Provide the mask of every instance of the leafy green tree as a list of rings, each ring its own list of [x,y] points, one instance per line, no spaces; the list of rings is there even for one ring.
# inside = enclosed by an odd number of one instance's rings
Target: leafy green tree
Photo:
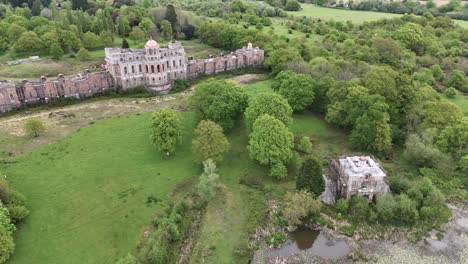
[[[390,224],[394,221],[395,213],[398,207],[398,205],[392,194],[386,194],[376,200],[378,201],[377,202],[375,207],[379,221],[380,222],[384,224]]]
[[[113,43],[112,35],[107,31],[103,30],[103,32],[102,30],[99,36],[100,42],[101,43],[106,47],[108,47],[112,45]]]
[[[403,225],[407,225],[410,226],[416,224],[416,223],[419,218],[419,214],[416,205],[416,203],[412,200],[405,194],[400,194],[397,198],[397,207],[395,211],[394,210],[395,214],[394,216],[397,222]]]
[[[178,31],[180,27],[178,19],[177,14],[173,5],[171,4],[170,4],[166,6],[165,20],[169,21],[171,25],[171,29],[175,32],[179,32]],[[171,32],[172,34],[172,31]]]
[[[323,178],[323,172],[322,167],[319,160],[313,157],[307,157],[303,162],[300,170],[296,180],[296,190],[306,190],[318,196],[322,194],[325,189],[325,182]]]
[[[386,38],[376,37],[372,39],[372,45],[375,50],[376,50],[380,57],[380,61],[383,63],[390,64],[390,65],[398,67],[403,55],[403,51],[398,42],[390,38]]]
[[[248,102],[248,106],[245,112],[245,118],[247,127],[250,132],[254,123],[258,117],[264,114],[267,114],[274,117],[283,122],[288,127],[292,122],[292,109],[289,105],[287,101],[281,96],[277,94],[267,93],[261,93],[257,95],[249,98]]]
[[[424,102],[422,104],[422,109],[415,108],[417,109],[413,110],[419,112],[415,115],[419,116],[422,128],[436,128],[441,129],[454,124],[459,123],[464,116],[460,108],[452,103],[445,100],[440,100],[436,101]]]
[[[80,40],[74,32],[66,30],[61,30],[59,36],[61,42],[61,46],[63,47],[66,52],[68,50],[66,49],[71,49],[74,51],[78,51],[82,46],[82,44]]]
[[[428,130],[421,137],[415,134],[409,135],[406,141],[405,146],[405,150],[404,154],[406,159],[411,162],[411,163],[421,167],[433,167],[449,171],[452,166],[451,158],[432,145],[432,135],[428,135]],[[447,145],[447,150],[449,147],[448,138],[444,138],[448,135],[443,135],[440,140],[440,145],[442,148]]]
[[[82,38],[82,42],[83,46],[87,49],[93,49],[101,45],[100,42],[99,36],[98,36],[94,33],[89,31],[85,33],[84,33]]]
[[[58,44],[55,43],[50,46],[49,54],[51,55],[54,60],[60,60],[64,54],[63,50],[62,49]]]
[[[460,122],[449,126],[444,128],[437,137],[435,144],[439,149],[446,153],[450,153],[455,159],[459,159],[463,156],[468,155],[468,118],[464,117]]]
[[[241,87],[231,82],[227,82],[223,80],[210,79],[197,85],[195,91],[190,100],[191,107],[197,112],[201,119],[206,119],[217,123],[226,131],[230,130],[234,126],[235,122],[241,115],[244,111],[246,107],[248,97],[243,87]]]
[[[300,54],[297,49],[293,48],[281,48],[273,50],[268,54],[270,55],[266,57],[264,64],[268,67],[272,69],[272,74],[275,75],[277,74],[286,68],[287,64],[291,62],[296,62],[303,61],[303,60]]]
[[[43,46],[41,41],[35,33],[31,31],[27,31],[23,33],[22,33],[18,40],[17,40],[15,45],[14,48],[16,52],[38,52],[42,50]]]
[[[192,148],[195,158],[197,162],[201,162],[206,160],[211,159],[216,162],[221,162],[224,156],[228,151],[230,146],[229,142],[225,136],[222,127],[215,123],[209,120],[202,120],[198,125],[195,131],[195,137],[192,142]]]
[[[312,144],[309,137],[303,136],[305,137],[301,137],[297,145],[297,149],[302,152],[308,154],[310,154],[312,151]]]
[[[45,131],[45,127],[42,121],[38,119],[36,119],[30,118],[32,119],[28,119],[24,124],[24,128],[27,134],[28,134],[34,137],[37,137]]]
[[[129,36],[130,38],[136,42],[137,42],[141,41],[145,39],[145,35],[143,31],[138,26],[134,26]]]
[[[359,222],[364,222],[368,219],[370,212],[369,202],[367,197],[361,196],[355,196],[351,198],[351,199],[349,207],[349,212],[353,220]]]
[[[285,216],[288,221],[289,225],[296,227],[302,223],[304,219],[310,216],[316,215],[320,213],[321,205],[321,201],[305,190],[304,190],[293,193],[289,192],[285,195],[285,206],[282,211],[283,215]]]
[[[464,92],[468,92],[468,88],[466,80],[466,77],[464,72],[459,70],[454,70],[451,75],[449,79],[447,80],[446,85],[450,87],[453,87],[459,90]]]
[[[314,97],[314,89],[315,83],[311,77],[307,75],[301,74],[297,74],[292,76],[283,82],[278,91],[288,102],[291,107],[294,111],[303,111],[309,106],[313,103]]]
[[[291,77],[295,75],[295,74],[293,71],[289,70],[286,70],[279,72],[274,79],[274,81],[271,86],[271,87],[274,91],[278,92],[283,83]]]
[[[204,170],[204,171],[200,177],[200,179],[197,187],[198,189],[198,193],[202,199],[206,201],[211,199],[215,196],[216,192],[217,187],[218,188],[219,184],[218,182],[219,176],[216,172],[217,168],[215,162],[210,159],[207,160],[203,162]]]
[[[349,205],[349,201],[347,199],[341,198],[336,202],[335,207],[338,212],[342,214],[348,213]]]
[[[128,254],[124,257],[122,257],[122,258],[118,260],[116,264],[138,264],[138,259],[137,261],[136,257],[129,253],[130,254]]]
[[[161,22],[160,29],[161,33],[164,39],[168,40],[168,39],[172,38],[173,34],[173,30],[171,24],[168,20],[164,20]]]
[[[421,55],[424,53],[425,45],[424,47],[423,40],[424,36],[422,28],[419,24],[412,23],[408,23],[401,27],[397,30],[396,29],[395,35],[396,39],[400,40],[405,46],[415,52],[416,54]]]
[[[130,48],[129,45],[128,41],[125,39],[123,39],[122,42],[122,48],[124,49],[126,49]]]
[[[249,136],[249,144],[248,149],[251,158],[260,162],[260,164],[273,166],[276,164],[287,164],[292,157],[293,135],[283,123],[274,117],[266,114],[258,117],[253,126],[253,131]],[[276,171],[279,169],[276,166]],[[275,176],[278,176],[275,172]],[[284,178],[286,175],[282,175]]]
[[[82,48],[77,52],[76,56],[78,60],[82,61],[86,61],[91,59],[91,56],[89,52],[86,48]]]
[[[27,30],[26,28],[15,23],[13,23],[9,26],[8,31],[8,38],[11,39],[16,39],[24,33],[28,31]]]
[[[181,138],[181,121],[178,115],[174,110],[168,108],[164,108],[153,113],[151,117],[152,121],[151,128],[151,139],[153,143],[160,151],[164,151],[168,155],[175,150],[176,145]]]
[[[457,90],[453,87],[451,87],[447,89],[444,93],[448,98],[455,98],[457,94]]]
[[[428,68],[432,71],[432,75],[439,81],[441,81],[445,79],[445,75],[443,71],[440,66],[441,65],[435,64]]]
[[[285,6],[285,10],[288,11],[298,11],[302,9],[299,2],[296,0],[288,0]]]

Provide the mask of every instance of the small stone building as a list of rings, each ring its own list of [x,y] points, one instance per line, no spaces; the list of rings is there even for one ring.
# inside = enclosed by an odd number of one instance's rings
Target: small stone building
[[[369,156],[347,156],[332,160],[331,165],[331,172],[335,174],[337,184],[336,185],[338,196],[349,199],[354,195],[365,196],[371,201],[377,197],[389,192],[389,187],[386,181],[386,174],[378,161]]]

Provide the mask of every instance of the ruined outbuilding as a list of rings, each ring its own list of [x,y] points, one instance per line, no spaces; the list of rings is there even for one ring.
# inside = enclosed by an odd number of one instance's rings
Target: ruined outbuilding
[[[386,174],[378,161],[370,156],[345,156],[331,161],[330,168],[331,171],[334,175],[336,180],[337,196],[348,199],[355,195],[362,196],[366,196],[371,201],[380,196],[388,192],[389,192],[389,187],[386,181]]]

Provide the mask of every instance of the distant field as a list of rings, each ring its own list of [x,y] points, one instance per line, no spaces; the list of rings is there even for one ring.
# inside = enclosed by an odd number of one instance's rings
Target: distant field
[[[400,14],[395,14],[378,12],[364,11],[360,11],[340,9],[320,7],[315,5],[309,4],[301,4],[303,10],[295,12],[291,11],[287,13],[297,16],[307,16],[315,18],[320,19],[328,20],[333,19],[336,21],[345,21],[349,20],[355,23],[361,23],[367,21],[373,21],[385,18],[391,18],[400,17]],[[468,21],[455,20],[456,23],[468,29]]]

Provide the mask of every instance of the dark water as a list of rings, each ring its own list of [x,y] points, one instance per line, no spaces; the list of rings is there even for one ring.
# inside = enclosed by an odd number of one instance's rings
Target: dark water
[[[347,242],[342,240],[330,239],[325,236],[316,230],[302,229],[289,234],[284,245],[281,248],[272,250],[272,255],[285,257],[300,253],[305,251],[309,251],[314,255],[330,259],[336,259],[347,255],[351,250],[351,249]]]

